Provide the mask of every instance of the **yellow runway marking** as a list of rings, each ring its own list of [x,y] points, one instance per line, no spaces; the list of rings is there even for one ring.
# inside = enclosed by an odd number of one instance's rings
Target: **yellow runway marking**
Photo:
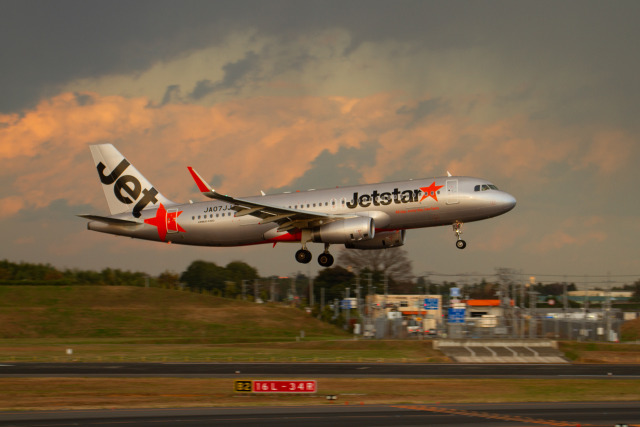
[[[561,427],[576,427],[576,422],[569,422],[553,420],[538,419],[527,417],[514,416],[497,414],[485,412],[470,411],[459,409],[420,405],[405,405],[401,406],[393,406],[399,408],[448,414],[499,420],[510,421],[514,421],[537,424]],[[581,423],[581,426],[593,426],[590,424],[585,424]]]

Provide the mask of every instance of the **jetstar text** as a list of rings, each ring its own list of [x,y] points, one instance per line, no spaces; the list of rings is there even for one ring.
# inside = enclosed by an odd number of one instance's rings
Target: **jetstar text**
[[[373,190],[372,194],[360,194],[356,191],[353,195],[353,199],[345,205],[352,210],[358,206],[363,207],[386,205],[393,203],[397,204],[406,203],[418,202],[422,191],[419,189],[400,191],[397,187],[391,192],[387,192],[379,193],[378,190]]]

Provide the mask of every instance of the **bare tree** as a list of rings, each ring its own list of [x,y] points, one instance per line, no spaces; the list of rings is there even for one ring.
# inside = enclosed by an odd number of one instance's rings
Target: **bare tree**
[[[357,271],[367,270],[374,272],[381,273],[398,283],[403,282],[409,282],[413,279],[412,268],[412,264],[407,255],[407,251],[402,248],[390,248],[386,249],[372,250],[343,249],[339,256],[339,264],[348,269],[350,268]]]

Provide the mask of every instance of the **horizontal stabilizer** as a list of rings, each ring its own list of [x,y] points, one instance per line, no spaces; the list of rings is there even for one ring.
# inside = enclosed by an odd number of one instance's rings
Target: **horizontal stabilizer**
[[[96,215],[76,215],[78,216],[87,219],[113,225],[130,226],[134,226],[139,225],[145,223],[142,221],[121,219]]]

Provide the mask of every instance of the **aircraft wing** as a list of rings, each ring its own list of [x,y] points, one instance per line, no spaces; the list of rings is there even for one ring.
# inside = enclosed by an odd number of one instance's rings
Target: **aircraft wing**
[[[333,215],[317,212],[313,212],[286,208],[281,206],[274,206],[236,198],[216,192],[192,167],[187,167],[202,194],[210,198],[226,202],[234,206],[231,208],[236,211],[236,217],[248,215],[254,216],[262,219],[261,223],[275,222],[279,225],[278,231],[285,231],[297,228],[307,228],[347,218],[352,216],[337,215]]]

